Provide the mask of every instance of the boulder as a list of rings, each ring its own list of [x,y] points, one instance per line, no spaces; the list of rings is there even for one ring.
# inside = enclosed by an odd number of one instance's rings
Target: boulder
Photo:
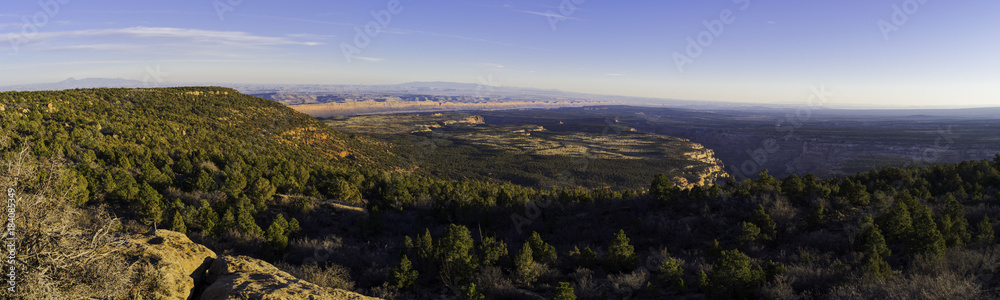
[[[199,284],[204,281],[204,275],[215,257],[216,253],[204,246],[193,242],[183,233],[165,230],[157,230],[152,234],[139,234],[130,236],[125,243],[126,253],[135,258],[141,263],[150,264],[160,277],[158,284],[152,292],[156,299],[194,299]]]
[[[207,275],[206,282],[207,286],[202,293],[200,299],[207,300],[250,299],[322,299],[339,300],[343,299],[360,300],[374,300],[378,299],[342,290],[323,287],[296,278],[264,261],[245,256],[222,256],[212,262]]]

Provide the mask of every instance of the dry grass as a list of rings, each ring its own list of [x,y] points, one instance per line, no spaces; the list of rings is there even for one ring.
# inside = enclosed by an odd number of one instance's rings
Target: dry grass
[[[4,294],[9,299],[69,299],[89,297],[108,299],[123,299],[141,297],[142,291],[132,289],[134,279],[141,274],[140,270],[133,269],[115,246],[123,242],[122,224],[102,207],[83,209],[70,205],[61,191],[55,190],[54,183],[59,182],[65,163],[60,157],[39,161],[31,156],[29,148],[25,147],[20,151],[8,154],[9,159],[2,162],[3,175],[18,176],[16,222],[19,238],[17,242],[17,291],[12,295]]]

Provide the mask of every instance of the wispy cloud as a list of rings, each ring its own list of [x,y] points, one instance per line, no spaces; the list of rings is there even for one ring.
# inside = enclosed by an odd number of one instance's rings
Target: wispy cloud
[[[304,39],[331,39],[337,37],[334,35],[325,35],[319,34],[303,33],[299,33],[297,34],[288,34],[287,36],[291,38]]]
[[[267,15],[252,14],[238,13],[233,13],[236,15],[251,17],[256,18],[277,20],[298,22],[305,23],[321,24],[326,25],[345,26],[350,27],[359,26],[363,26],[362,24],[358,24],[343,22],[339,22],[320,20],[292,17],[287,17]]]
[[[5,30],[9,28],[21,29],[19,28],[24,25],[23,24],[23,23],[0,23],[0,30]]]
[[[302,41],[307,36],[297,35],[289,35],[284,37],[264,36],[236,31],[220,31],[165,27],[131,27],[127,28],[97,29],[49,32],[40,32],[28,38],[29,44],[39,44],[39,50],[57,51],[62,50],[118,51],[123,52],[161,52],[178,51],[182,53],[210,53],[214,51],[231,52],[242,49],[258,49],[277,46],[311,46],[322,45],[322,43],[313,41]]]
[[[487,63],[483,62],[485,63],[479,63],[478,65],[485,68],[492,69],[502,69],[506,66],[499,64],[491,63]]]
[[[542,16],[549,18],[563,19],[576,20],[583,20],[578,18],[566,16],[565,15],[548,12],[522,11],[524,10],[515,10],[513,11],[517,12]]]
[[[89,44],[77,45],[55,46],[46,48],[46,50],[55,51],[125,51],[129,51],[140,50],[144,48],[142,45],[118,44],[108,43],[106,44]]]
[[[626,74],[616,73],[608,73],[610,74],[605,74],[605,76],[613,76],[617,77],[619,76],[623,76]]]
[[[225,43],[235,45],[257,46],[276,45],[304,45],[311,46],[318,45],[318,43],[296,41],[288,38],[253,35],[245,32],[233,31],[219,31],[165,27],[130,27],[131,28],[81,30],[56,32],[41,32],[30,39],[34,41],[41,41],[63,39],[88,38],[115,38],[138,39],[170,39],[194,42],[217,43]]]
[[[355,59],[372,62],[380,62],[384,60],[385,59],[379,58],[368,57],[356,56],[352,56],[353,59]]]

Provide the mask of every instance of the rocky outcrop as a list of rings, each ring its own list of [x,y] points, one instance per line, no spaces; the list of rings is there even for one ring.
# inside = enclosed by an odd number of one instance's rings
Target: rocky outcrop
[[[159,277],[158,284],[151,292],[156,299],[193,299],[192,295],[196,293],[198,285],[204,281],[204,275],[210,264],[216,257],[216,253],[204,246],[193,242],[184,234],[177,232],[165,230],[157,230],[151,234],[138,234],[130,236],[125,243],[126,253],[134,257],[141,263],[150,264]]]
[[[721,160],[715,157],[715,152],[711,149],[704,148],[702,145],[694,143],[692,147],[694,151],[684,153],[684,156],[691,160],[699,162],[703,164],[700,168],[695,168],[695,165],[690,165],[685,169],[695,169],[693,172],[688,170],[687,178],[681,178],[677,179],[676,185],[687,188],[692,188],[695,186],[709,186],[715,184],[720,179],[728,178],[729,174],[725,172],[723,164]]]
[[[208,285],[199,299],[208,300],[267,299],[341,299],[362,300],[377,299],[346,291],[322,287],[296,278],[266,262],[245,256],[222,256],[214,261],[209,269],[207,281]]]
[[[472,125],[481,124],[485,124],[484,119],[482,116],[470,116],[468,117],[463,119],[455,120],[449,120],[443,121],[444,125],[463,124],[468,124]]]
[[[217,257],[215,252],[202,245],[193,242],[183,233],[165,230],[158,230],[147,234],[138,234],[128,237],[124,245],[126,253],[140,264],[148,264],[158,277],[156,286],[152,287],[150,293],[153,299],[204,299],[208,300],[235,299],[318,299],[341,300],[374,300],[378,299],[342,290],[324,287],[296,278],[264,261],[246,256],[225,256]]]

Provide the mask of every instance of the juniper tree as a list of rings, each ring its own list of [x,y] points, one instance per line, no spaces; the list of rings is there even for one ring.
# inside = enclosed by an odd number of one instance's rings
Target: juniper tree
[[[139,206],[142,217],[154,223],[159,223],[162,221],[163,207],[162,196],[154,189],[149,184],[144,182],[138,195],[139,201]]]
[[[724,250],[719,259],[714,265],[709,279],[710,285],[710,289],[709,293],[717,298],[727,298],[744,299],[752,297],[754,290],[765,282],[765,275],[761,267],[753,264],[750,257],[737,250]]]
[[[215,182],[210,174],[204,169],[200,169],[197,175],[191,179],[191,185],[192,189],[199,191],[206,192],[210,191],[214,188]]]
[[[234,213],[233,214],[234,208],[227,208],[223,215],[220,219],[219,223],[215,226],[217,233],[220,233],[227,229],[236,229],[236,221]]]
[[[263,236],[264,234],[263,230],[257,225],[250,208],[241,205],[236,208],[236,229],[240,232],[245,234],[249,234],[255,236]]]
[[[574,248],[568,254],[569,257],[574,265],[585,268],[592,269],[597,266],[597,259],[596,254],[589,246],[585,247],[581,250],[578,246],[574,246]]]
[[[661,273],[657,277],[658,281],[665,286],[672,286],[681,291],[686,289],[683,277],[684,271],[679,260],[673,257],[666,257],[657,269]]]
[[[302,229],[297,219],[293,217],[288,222],[288,226],[286,231],[286,235],[290,237],[294,234],[299,232]]]
[[[266,178],[260,177],[251,184],[246,193],[250,198],[257,211],[265,211],[267,208],[267,201],[271,200],[276,190]]]
[[[741,231],[740,236],[737,238],[741,245],[746,245],[750,243],[754,242],[761,238],[761,230],[755,224],[748,222],[741,222]]]
[[[174,212],[174,216],[172,221],[171,230],[176,231],[182,233],[186,233],[187,229],[183,218],[179,212]]]
[[[978,244],[983,245],[992,245],[995,240],[995,233],[990,219],[988,215],[984,215],[983,219],[979,222],[977,226],[978,232],[975,240]],[[997,157],[1000,158],[1000,156]]]
[[[892,251],[888,249],[885,239],[878,226],[874,222],[870,215],[864,218],[861,225],[861,231],[857,235],[855,241],[858,249],[865,255],[864,268],[866,276],[871,276],[877,279],[889,278],[892,274],[891,268],[884,258],[890,256]]]
[[[657,174],[654,178],[651,184],[650,189],[650,194],[658,200],[662,202],[670,202],[672,198],[673,194],[677,189],[668,177],[664,174]]]
[[[823,224],[825,220],[825,208],[823,204],[819,204],[816,208],[811,211],[807,218],[808,225],[815,228]]]
[[[440,272],[442,280],[449,286],[459,286],[463,282],[467,281],[476,269],[477,265],[473,252],[474,244],[471,234],[465,226],[453,224],[450,224],[437,242],[437,246],[440,263]]]
[[[483,237],[479,245],[479,249],[483,265],[495,265],[502,257],[507,255],[508,252],[506,244],[501,240],[491,237]]]
[[[231,197],[235,198],[240,196],[247,184],[247,179],[240,167],[235,167],[231,165],[227,165],[223,172],[225,175],[225,179],[222,184],[221,190]]]
[[[892,270],[888,263],[877,253],[869,253],[871,254],[866,254],[864,266],[865,276],[869,276],[876,279],[885,279],[891,277],[892,273]]]
[[[694,284],[697,288],[703,291],[706,291],[709,287],[709,281],[708,276],[705,272],[704,270],[699,270],[699,272],[695,274]]]
[[[414,287],[419,275],[418,271],[412,268],[411,262],[405,254],[401,258],[399,265],[394,269],[391,275],[391,284],[401,290],[409,290]]]
[[[965,208],[955,197],[949,194],[945,198],[945,209],[941,219],[939,228],[946,241],[946,245],[950,247],[957,246],[963,246],[972,238],[968,230],[969,224],[966,218]]]
[[[758,205],[758,206],[754,211],[751,217],[750,221],[760,229],[761,239],[766,240],[774,240],[776,233],[776,224],[766,212],[762,205]]]
[[[614,237],[608,248],[607,258],[605,263],[609,272],[619,272],[630,271],[634,269],[638,266],[639,260],[634,251],[634,249],[624,231],[625,230],[620,230]]]
[[[485,296],[477,290],[475,283],[468,283],[470,284],[463,289],[464,293],[463,294],[462,300],[485,300]]]
[[[906,241],[909,236],[913,226],[910,209],[903,201],[897,199],[887,213],[880,218],[881,228],[885,228],[885,233],[890,240],[897,241]]]
[[[804,196],[804,192],[807,186],[804,184],[799,176],[793,173],[787,177],[782,181],[781,188],[781,192],[787,195],[791,199],[796,202],[801,200]]]
[[[555,248],[551,245],[546,243],[542,240],[540,235],[536,232],[532,232],[532,234],[527,241],[532,249],[533,257],[534,260],[540,263],[555,263],[557,258],[557,254]]]
[[[286,231],[288,226],[287,222],[282,214],[278,214],[267,229],[266,232],[266,237],[270,245],[274,248],[280,251],[285,249],[288,244],[288,236],[286,235]]]
[[[910,241],[910,249],[912,254],[926,254],[935,257],[942,257],[944,253],[946,246],[944,238],[938,230],[932,216],[929,208],[923,205],[918,204],[913,210],[913,226]]]
[[[522,283],[531,284],[539,276],[536,268],[536,263],[533,258],[532,250],[528,243],[524,243],[520,252],[515,259],[515,275]]]
[[[126,171],[119,169],[114,172],[113,178],[116,182],[117,188],[112,193],[112,198],[125,203],[133,203],[133,202],[141,192],[141,185]]]
[[[425,229],[424,234],[418,236],[416,240],[416,248],[419,258],[426,261],[431,260],[436,256],[436,252],[434,248],[433,240],[429,229]]]
[[[553,300],[576,300],[577,298],[575,294],[573,289],[568,282],[559,282],[551,298]]]
[[[871,216],[866,216],[861,225],[861,230],[857,235],[855,239],[856,249],[868,256],[877,255],[884,258],[891,255],[891,250],[889,250],[884,237],[881,232],[880,228],[872,220]]]
[[[867,191],[866,186],[858,182],[852,180],[848,180],[841,184],[840,190],[841,195],[845,197],[850,203],[856,206],[867,206],[870,202],[870,195]]]

